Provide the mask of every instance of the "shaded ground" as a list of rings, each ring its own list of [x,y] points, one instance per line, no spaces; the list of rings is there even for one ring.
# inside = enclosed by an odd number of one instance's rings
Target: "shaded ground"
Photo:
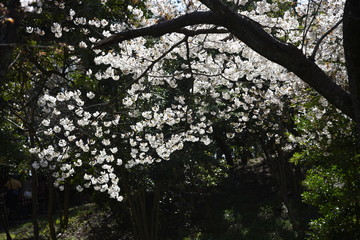
[[[198,223],[201,229],[197,239],[201,239],[208,240],[213,239],[220,240],[233,239],[256,240],[285,239],[297,239],[291,224],[287,217],[286,210],[277,194],[276,185],[268,170],[258,163],[254,162],[244,168],[240,169],[236,173],[225,180],[214,193],[205,198],[197,207],[199,213],[194,216],[194,222]]]
[[[66,240],[85,239],[119,239],[126,240],[131,238],[127,237],[118,227],[111,217],[111,215],[108,211],[100,210],[93,204],[84,204],[84,205],[70,209],[69,229],[66,232],[58,234],[58,239]],[[30,217],[25,219],[18,219],[10,222],[11,226],[10,232],[13,239],[20,240],[28,240],[32,239],[32,225]],[[47,216],[44,214],[39,217],[40,233],[42,239],[48,239],[49,233],[46,220]],[[6,240],[6,237],[1,228],[0,240]],[[57,217],[56,223],[58,226],[60,221]]]
[[[161,239],[178,240],[239,240],[274,240],[297,239],[291,224],[287,217],[286,210],[278,196],[276,189],[276,184],[266,168],[260,162],[251,162],[248,166],[237,170],[216,187],[212,187],[209,191],[191,198],[192,209],[186,223],[179,223],[176,218],[177,214],[170,214],[160,228],[163,233]],[[99,239],[110,240],[128,240],[133,239],[130,229],[130,222],[125,223],[126,227],[118,225],[110,211],[98,208],[93,204],[86,204],[72,209],[71,208],[69,226],[67,231],[58,235],[59,239],[65,240],[82,239],[95,240]],[[32,231],[31,219],[13,221],[10,232],[14,238],[20,240],[31,239]],[[42,215],[40,220],[41,234],[46,240],[48,235],[48,229],[46,225],[46,216]],[[5,234],[0,232],[0,240],[6,239]]]

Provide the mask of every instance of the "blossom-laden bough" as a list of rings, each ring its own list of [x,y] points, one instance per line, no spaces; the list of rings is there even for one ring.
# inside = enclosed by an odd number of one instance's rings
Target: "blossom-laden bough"
[[[120,199],[119,188],[115,187],[119,177],[112,175],[121,158],[127,168],[169,159],[172,152],[183,149],[186,142],[202,142],[207,145],[211,142],[214,124],[223,121],[228,123],[227,136],[232,138],[241,133],[265,131],[268,137],[275,138],[275,143],[280,143],[285,133],[280,133],[278,124],[273,120],[283,116],[284,107],[303,102],[299,94],[303,94],[307,86],[299,78],[317,91],[325,98],[322,102],[326,109],[328,101],[350,117],[355,118],[350,95],[346,90],[347,77],[344,65],[345,60],[341,45],[341,33],[338,25],[342,21],[344,1],[297,3],[291,1],[268,3],[264,1],[228,3],[213,1],[185,1],[178,4],[169,4],[165,1],[145,2],[147,11],[130,5],[127,9],[133,17],[123,22],[118,22],[114,19],[87,19],[63,2],[58,2],[57,6],[65,11],[67,22],[51,24],[48,28],[55,38],[60,40],[80,27],[84,37],[76,46],[67,46],[79,67],[86,67],[76,50],[94,48],[96,67],[104,70],[86,69],[87,76],[99,81],[112,80],[118,84],[126,76],[133,78],[122,85],[120,93],[93,108],[64,102],[69,101],[81,102],[80,96],[71,92],[45,93],[40,101],[54,100],[54,104],[70,105],[62,112],[55,106],[53,110],[45,109],[48,113],[38,133],[50,136],[51,145],[32,149],[40,158],[33,166],[41,166],[61,170],[54,174],[59,185],[66,178],[76,173],[76,166],[82,163],[97,165],[106,169],[99,171],[101,180],[87,172],[83,173],[86,179],[85,187],[92,182],[97,190],[108,191],[111,196]],[[121,100],[122,113],[106,120],[97,116],[96,111],[104,113],[108,110],[98,108],[113,105]],[[117,157],[113,151],[112,136],[127,145],[128,156]],[[124,123],[126,131],[119,132],[118,128],[108,122],[128,119]],[[293,139],[282,146],[287,152],[293,149],[299,141]],[[42,35],[34,26],[27,26],[27,33]],[[79,98],[62,100],[60,96],[68,94]],[[314,108],[317,117],[321,117],[324,112]],[[53,161],[55,155],[59,166],[46,163]],[[94,28],[105,38],[95,35]],[[76,126],[77,134],[71,135],[75,128],[68,125]],[[104,138],[104,132],[108,132],[110,137]],[[80,159],[88,154],[85,162]],[[74,118],[70,121],[69,110]],[[164,16],[166,21],[158,20]],[[56,142],[51,138],[58,136]],[[107,111],[107,116],[113,115]]]
[[[357,49],[353,34],[347,33],[344,56],[341,27],[355,29],[349,9],[357,4],[353,1],[310,1],[306,2],[288,1],[244,1],[226,2],[218,0],[185,1],[134,1],[127,6],[117,5],[110,1],[103,1],[99,3],[108,15],[90,16],[82,10],[83,2],[67,3],[63,1],[22,2],[23,10],[40,18],[43,9],[54,11],[63,17],[55,22],[38,24],[36,17],[23,29],[34,41],[55,44],[56,52],[66,55],[71,64],[61,66],[60,60],[53,62],[53,69],[48,70],[38,61],[45,52],[29,58],[42,75],[48,79],[36,101],[40,109],[37,126],[37,145],[29,150],[38,157],[32,164],[33,169],[49,170],[56,179],[55,184],[62,189],[64,182],[71,178],[77,179],[77,190],[92,186],[96,190],[108,193],[110,197],[122,201],[119,169],[130,169],[138,165],[170,160],[172,152],[183,150],[189,143],[198,142],[209,145],[216,139],[214,131],[220,127],[228,140],[244,145],[251,135],[266,147],[272,144],[274,149],[289,154],[299,145],[313,141],[316,146],[315,134],[304,131],[301,136],[287,127],[292,120],[307,119],[312,122],[325,117],[332,104],[349,118],[357,120],[357,88],[352,86],[350,95],[348,80],[356,83],[356,54],[348,48]],[[313,92],[308,91],[309,86],[321,95],[318,106],[308,109],[303,107],[305,102],[313,97]],[[110,83],[115,93],[100,93],[100,86]],[[115,18],[113,8],[118,7],[129,15]],[[88,83],[97,87],[77,89],[82,78]],[[318,134],[331,141],[332,135],[326,130]],[[267,157],[272,158],[277,154],[270,151]],[[53,82],[62,82],[53,88]],[[42,47],[31,44],[30,48]]]

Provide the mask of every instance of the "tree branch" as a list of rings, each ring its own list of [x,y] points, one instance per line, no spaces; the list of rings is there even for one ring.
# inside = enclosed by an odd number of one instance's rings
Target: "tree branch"
[[[309,58],[313,60],[315,60],[315,57],[316,53],[318,50],[321,43],[325,38],[328,35],[333,31],[342,23],[343,19],[340,19],[336,24],[325,33],[321,36],[321,37],[317,42],[310,57]]]
[[[95,44],[94,48],[103,48],[112,44],[119,43],[126,40],[134,39],[138,37],[148,36],[157,37],[164,35],[168,33],[179,32],[186,34],[191,34],[190,30],[185,30],[184,27],[189,26],[201,24],[212,24],[221,26],[222,21],[214,14],[210,11],[206,12],[195,12],[184,15],[174,19],[158,23],[154,25],[147,27],[125,31],[117,34],[115,34],[106,39],[102,40]],[[196,32],[192,32],[193,35]]]
[[[321,69],[310,59],[305,56],[296,46],[282,42],[266,32],[260,24],[245,16],[236,13],[219,0],[200,0],[212,11],[204,12],[193,12],[168,21],[162,22],[149,27],[131,30],[116,34],[108,38],[101,41],[94,46],[98,49],[106,46],[142,36],[160,36],[169,33],[178,31],[186,26],[202,24],[212,24],[224,27],[236,37],[243,42],[249,47],[266,58],[284,67],[296,75],[324,97],[332,104],[351,118],[354,118],[352,101],[349,93],[338,85]]]
[[[225,34],[229,33],[229,31],[225,29],[219,29],[215,28],[207,29],[203,29],[191,30],[184,28],[183,28],[175,32],[180,33],[181,33],[189,37],[191,37],[202,34]]]
[[[123,91],[124,91],[130,88],[133,84],[137,82],[146,75],[147,75],[148,71],[150,71],[155,65],[157,63],[162,60],[165,56],[171,52],[177,47],[181,45],[182,43],[186,42],[188,37],[186,35],[186,37],[182,39],[178,42],[169,48],[169,49],[156,59],[152,61],[152,63],[135,79],[134,79],[124,87]],[[115,96],[109,101],[104,103],[96,104],[85,107],[84,108],[84,109],[93,108],[91,107],[105,106],[113,103],[120,97],[121,93],[120,93]]]
[[[307,47],[305,43],[306,39],[306,37],[311,28],[314,21],[315,21],[316,17],[317,16],[321,6],[322,2],[322,0],[320,0],[320,1],[317,8],[313,14],[312,18],[308,25],[307,24],[307,19],[309,15],[310,5],[311,5],[311,1],[308,1],[307,13],[306,14],[305,25],[304,29],[302,42],[301,46],[301,50],[303,50],[304,46],[305,48],[304,52],[306,52]]]
[[[324,97],[332,104],[339,109],[345,114],[354,120],[353,104],[350,94],[338,85],[321,69],[310,59],[309,59],[295,46],[291,44],[283,43],[269,34],[256,22],[245,16],[238,14],[233,11],[219,0],[199,0],[204,4],[214,13],[218,15],[222,20],[226,24],[222,25],[226,28],[235,36],[256,52],[270,60],[288,69],[309,85]]]

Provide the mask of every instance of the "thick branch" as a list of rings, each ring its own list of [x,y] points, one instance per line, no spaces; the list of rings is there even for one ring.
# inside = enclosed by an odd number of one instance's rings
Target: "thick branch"
[[[210,10],[219,16],[226,23],[224,26],[235,36],[242,41],[248,46],[261,55],[274,62],[286,68],[308,84],[336,107],[351,118],[354,118],[354,114],[350,94],[338,85],[323,71],[310,59],[307,58],[298,48],[291,44],[287,44],[280,41],[269,34],[256,22],[245,16],[236,13],[226,6],[219,0],[201,0]]]
[[[183,28],[175,32],[180,33],[181,33],[189,37],[191,37],[203,34],[224,34],[229,33],[229,31],[225,29],[219,29],[215,28],[209,29],[203,29],[191,30],[184,28]]]
[[[201,24],[212,24],[224,27],[236,37],[256,52],[268,59],[286,68],[308,84],[318,92],[337,108],[350,117],[354,119],[354,114],[350,94],[338,85],[310,59],[307,58],[296,46],[282,42],[270,35],[263,29],[261,25],[247,17],[236,13],[219,0],[200,0],[212,11],[208,12],[193,12],[165,22],[159,23],[149,27],[126,31],[112,36],[99,42],[95,47],[100,48],[126,40],[142,36],[160,36],[169,33],[178,31],[187,26]]]
[[[209,11],[210,12],[196,12],[190,13],[168,21],[161,22],[157,24],[147,27],[125,31],[117,34],[115,34],[106,39],[102,40],[95,44],[95,48],[102,48],[113,44],[143,36],[147,36],[158,37],[164,35],[168,33],[177,32],[181,32],[185,34],[185,35],[191,33],[191,32],[185,30],[184,27],[189,26],[201,24],[207,24],[222,25],[220,19],[216,15]]]

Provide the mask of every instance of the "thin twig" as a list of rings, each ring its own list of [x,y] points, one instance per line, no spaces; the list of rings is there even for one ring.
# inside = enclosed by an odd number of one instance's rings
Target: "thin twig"
[[[6,118],[4,118],[4,119],[12,124],[21,130],[25,131],[26,129],[22,126],[18,124],[10,119]]]
[[[312,25],[315,20],[317,15],[318,15],[321,5],[323,1],[324,0],[321,0],[318,4],[317,8],[314,13],[312,18],[309,24],[305,30],[303,37],[302,48],[302,50],[305,45],[305,49],[304,52],[306,52],[307,48],[306,48],[307,46],[305,44],[306,37],[308,33],[309,32]],[[310,4],[310,1],[309,2]]]
[[[304,22],[304,30],[303,34],[302,43],[301,49],[302,51],[305,44],[305,41],[307,33],[307,26],[308,28],[307,23],[309,14],[311,1],[308,1],[307,6],[306,16]]]
[[[16,57],[12,63],[8,66],[8,69],[10,69],[15,63],[18,59],[20,55],[20,53],[18,53]]]
[[[328,35],[333,31],[342,23],[343,19],[342,17],[336,24],[325,33],[324,33],[321,37],[317,42],[310,57],[308,58],[314,60],[315,60],[315,57],[316,53],[318,50],[321,43],[325,38]]]

